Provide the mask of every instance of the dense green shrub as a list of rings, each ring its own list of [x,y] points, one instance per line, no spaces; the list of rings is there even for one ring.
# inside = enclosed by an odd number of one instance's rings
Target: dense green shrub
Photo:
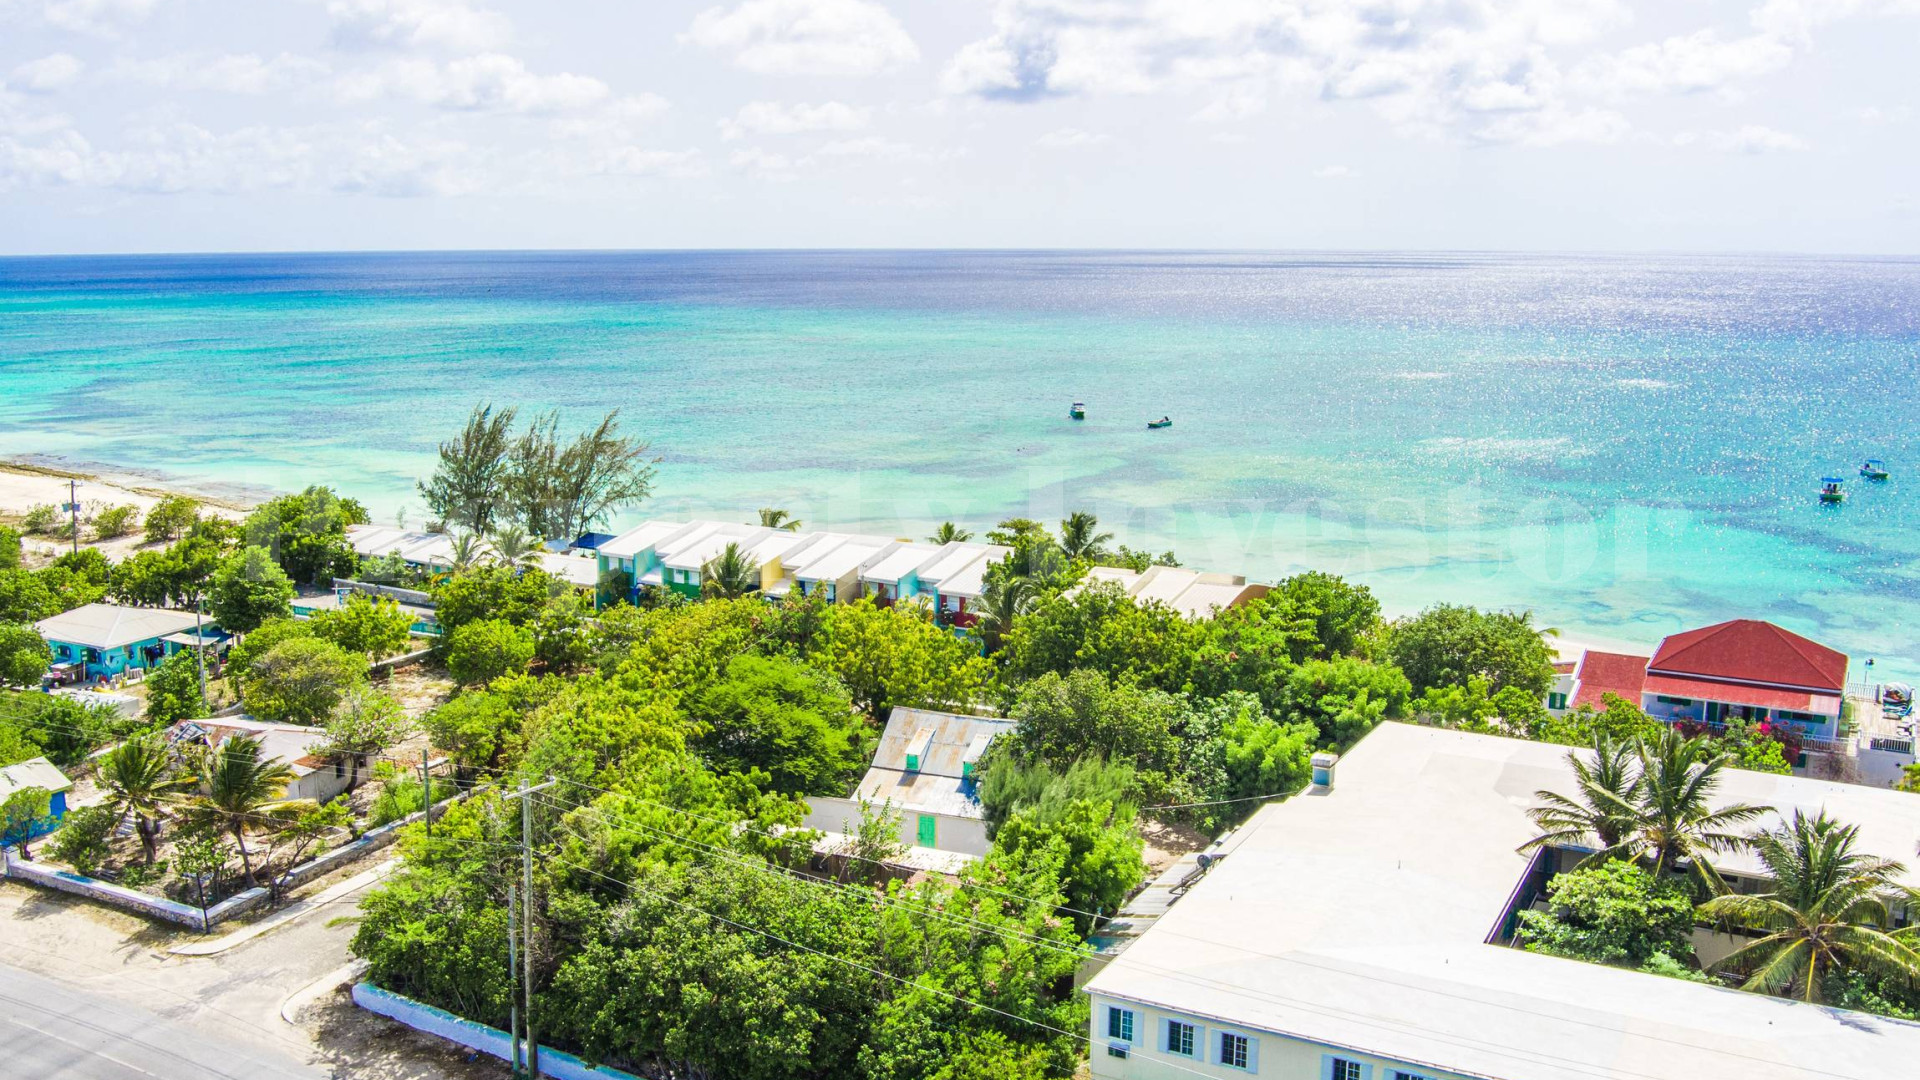
[[[450,633],[446,641],[446,662],[449,673],[462,686],[482,685],[507,674],[525,672],[536,651],[532,633],[523,627],[498,619],[484,619],[466,623]]]
[[[1694,904],[1683,884],[1661,879],[1625,860],[1604,860],[1557,876],[1548,883],[1549,910],[1522,910],[1514,940],[1529,950],[1599,963],[1638,968],[1660,954],[1673,961],[1690,962],[1694,956],[1690,937],[1695,923]]]

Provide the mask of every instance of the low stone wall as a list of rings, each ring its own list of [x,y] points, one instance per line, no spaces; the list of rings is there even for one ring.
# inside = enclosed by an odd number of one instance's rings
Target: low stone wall
[[[512,1056],[511,1037],[509,1033],[381,989],[366,981],[353,986],[352,998],[359,1007],[394,1020],[415,1030],[436,1036],[504,1061],[510,1061]],[[542,1046],[539,1053],[540,1070],[543,1075],[561,1080],[638,1080],[634,1075],[604,1066],[590,1066],[576,1056]]]
[[[205,932],[224,921],[266,905],[271,894],[265,886],[245,890],[215,904],[205,910],[76,873],[18,859],[12,849],[4,849],[5,877],[84,897],[138,914]],[[453,804],[470,794],[462,792],[430,808],[363,834],[362,838],[328,851],[294,869],[282,885],[283,891],[295,889],[393,844],[401,828],[422,820],[429,811],[437,820]]]

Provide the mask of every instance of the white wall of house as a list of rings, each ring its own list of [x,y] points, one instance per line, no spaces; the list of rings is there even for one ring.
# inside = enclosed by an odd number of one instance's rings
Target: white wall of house
[[[984,857],[990,847],[984,820],[948,814],[924,814],[911,808],[896,805],[890,808],[900,814],[899,835],[900,841],[908,846],[929,846],[939,850]],[[806,828],[849,835],[856,833],[861,817],[861,803],[856,799],[817,797],[808,799],[809,812],[804,822]],[[935,843],[922,845],[920,839],[921,819],[932,817]]]
[[[1092,997],[1090,1071],[1095,1080],[1170,1080],[1198,1075],[1226,1078],[1255,1076],[1299,1080],[1347,1080],[1333,1075],[1336,1059],[1358,1065],[1358,1080],[1401,1080],[1402,1076],[1430,1080],[1456,1080],[1457,1074],[1392,1061],[1305,1040],[1103,997],[1095,993]],[[1232,1035],[1245,1040],[1246,1066],[1222,1061],[1222,1034]],[[1185,1054],[1168,1045],[1170,1020],[1190,1027],[1192,1054]],[[1130,1013],[1131,1042],[1114,1037],[1113,1030],[1130,1026],[1111,1015],[1115,1009]],[[1115,1055],[1111,1049],[1125,1045],[1125,1057]]]

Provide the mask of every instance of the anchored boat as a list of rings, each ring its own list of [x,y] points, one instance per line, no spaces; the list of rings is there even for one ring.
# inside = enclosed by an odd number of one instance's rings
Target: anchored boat
[[[1829,504],[1839,504],[1845,500],[1846,495],[1842,488],[1843,478],[1833,477],[1824,477],[1822,481],[1822,487],[1819,498],[1822,503]]]
[[[1070,409],[1070,418],[1077,420],[1085,420],[1085,404],[1081,402],[1074,402]]]
[[[1883,481],[1888,479],[1890,474],[1880,459],[1868,459],[1860,466],[1859,473],[1863,478],[1872,481]]]
[[[1163,416],[1161,419],[1147,422],[1147,429],[1158,429],[1170,427],[1173,422],[1169,417]]]

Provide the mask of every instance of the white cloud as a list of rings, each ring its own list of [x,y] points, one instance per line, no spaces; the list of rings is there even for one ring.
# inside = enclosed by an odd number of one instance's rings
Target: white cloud
[[[1314,170],[1313,175],[1320,179],[1344,179],[1357,178],[1360,174],[1346,165],[1327,165]]]
[[[1078,148],[1101,144],[1112,140],[1109,134],[1089,132],[1078,128],[1067,127],[1045,133],[1035,140],[1036,145],[1047,148],[1059,149]]]
[[[226,54],[222,55],[178,54],[144,60],[120,62],[112,70],[116,76],[162,88],[211,91],[235,94],[259,95],[317,81],[330,73],[327,65],[312,59],[283,53],[266,59],[254,54]]]
[[[338,93],[347,103],[364,102],[387,96],[406,98],[444,109],[531,114],[558,113],[588,109],[612,100],[611,88],[599,78],[568,73],[545,75],[533,73],[516,57],[493,53],[442,62],[414,59],[393,61],[373,70],[351,74],[339,80]]]
[[[711,8],[697,16],[681,40],[729,55],[734,65],[756,73],[778,75],[871,75],[898,69],[919,59],[919,50],[902,25],[883,7],[868,0],[748,0],[731,10]]]
[[[1705,141],[1708,146],[1718,151],[1730,153],[1757,154],[1788,151],[1803,151],[1809,149],[1809,144],[1798,136],[1762,125],[1748,124],[1729,132],[1713,132],[1708,134]]]
[[[49,93],[71,85],[84,69],[83,63],[71,54],[60,52],[21,64],[12,70],[5,84],[8,88],[33,93]]]
[[[1472,131],[1472,138],[1483,143],[1546,147],[1576,143],[1609,144],[1618,142],[1631,131],[1631,124],[1619,112],[1598,108],[1566,109],[1557,106],[1544,110],[1510,114]]]
[[[49,0],[42,9],[42,17],[48,25],[74,32],[109,36],[116,35],[129,25],[143,21],[157,5],[158,0]]]
[[[822,131],[854,131],[864,129],[871,121],[872,109],[852,106],[836,101],[813,104],[758,101],[742,106],[733,117],[720,120],[722,139],[734,140],[751,135],[783,135]]]
[[[794,159],[784,154],[766,151],[755,146],[734,151],[729,157],[729,164],[735,170],[749,173],[768,180],[785,181],[795,179],[797,164]]]
[[[332,20],[335,43],[347,48],[388,48],[437,47],[458,52],[477,52],[501,48],[512,41],[512,25],[505,16],[461,0],[328,0],[327,10]]]
[[[1712,28],[1630,48],[1617,54],[1587,61],[1575,73],[1575,80],[1599,96],[1611,98],[1718,90],[1733,82],[1781,70],[1793,61],[1793,49],[1777,38],[1762,33],[1725,41]]]

